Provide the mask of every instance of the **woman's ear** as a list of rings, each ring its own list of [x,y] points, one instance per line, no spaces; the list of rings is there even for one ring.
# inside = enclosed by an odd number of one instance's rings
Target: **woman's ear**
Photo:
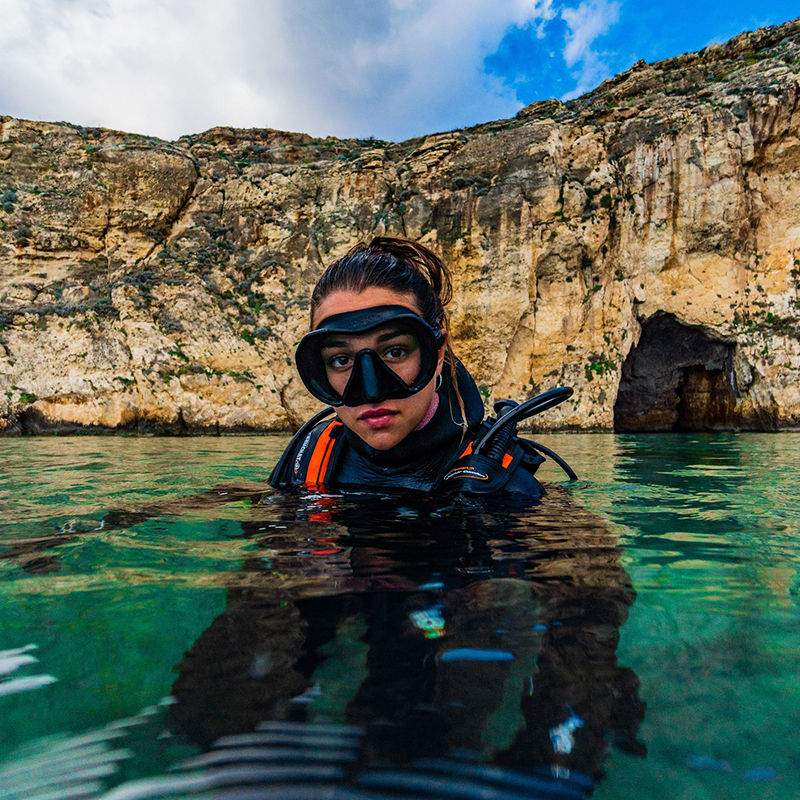
[[[443,341],[438,351],[437,364],[437,375],[441,372],[446,351],[447,344],[448,340],[448,334],[446,330],[442,327],[441,332],[443,337]]]

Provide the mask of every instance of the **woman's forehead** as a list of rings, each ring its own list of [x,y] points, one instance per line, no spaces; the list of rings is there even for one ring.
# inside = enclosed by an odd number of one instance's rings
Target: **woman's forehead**
[[[318,326],[327,318],[334,315],[371,308],[376,306],[393,305],[404,306],[416,314],[421,315],[415,296],[409,292],[400,292],[384,287],[376,287],[372,286],[358,292],[347,290],[335,290],[325,297],[318,305],[314,311],[314,326]]]

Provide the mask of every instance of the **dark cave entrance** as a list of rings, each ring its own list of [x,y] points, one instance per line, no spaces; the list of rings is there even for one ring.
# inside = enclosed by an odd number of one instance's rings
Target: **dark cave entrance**
[[[735,410],[736,392],[733,362],[735,344],[712,338],[702,328],[685,325],[670,314],[661,313],[643,322],[640,342],[631,351],[623,364],[620,384],[614,411],[614,430],[620,432],[666,431],[701,431],[730,430],[738,427]]]

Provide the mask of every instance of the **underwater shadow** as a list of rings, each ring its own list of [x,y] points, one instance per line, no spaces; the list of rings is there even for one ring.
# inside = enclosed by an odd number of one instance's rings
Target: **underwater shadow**
[[[491,791],[486,796],[586,796],[603,774],[603,762],[611,746],[639,756],[647,753],[636,733],[645,714],[634,672],[616,662],[620,630],[635,596],[617,538],[598,517],[575,505],[566,493],[554,491],[537,508],[436,498],[254,495],[242,536],[252,541],[252,551],[232,585],[229,575],[226,609],[198,639],[178,666],[168,718],[173,732],[199,746],[205,754],[183,767],[208,775],[225,770],[235,787],[243,775],[258,767],[265,786],[299,787],[326,781],[327,791],[369,791],[369,796],[475,796],[476,791]]]

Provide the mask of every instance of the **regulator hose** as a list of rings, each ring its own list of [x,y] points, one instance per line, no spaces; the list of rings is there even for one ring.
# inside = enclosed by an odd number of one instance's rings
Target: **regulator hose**
[[[574,390],[569,387],[556,387],[518,405],[509,399],[495,403],[496,420],[478,439],[473,446],[473,454],[483,454],[498,461],[502,457],[516,432],[516,424],[520,421],[541,413],[557,405],[572,396]],[[565,460],[548,448],[536,442],[526,440],[538,451],[548,456],[560,466],[571,480],[576,480],[577,476]]]
[[[533,448],[549,457],[557,464],[558,464],[571,480],[576,480],[578,479],[576,474],[565,460],[552,450],[541,444],[529,439],[525,439]]]

